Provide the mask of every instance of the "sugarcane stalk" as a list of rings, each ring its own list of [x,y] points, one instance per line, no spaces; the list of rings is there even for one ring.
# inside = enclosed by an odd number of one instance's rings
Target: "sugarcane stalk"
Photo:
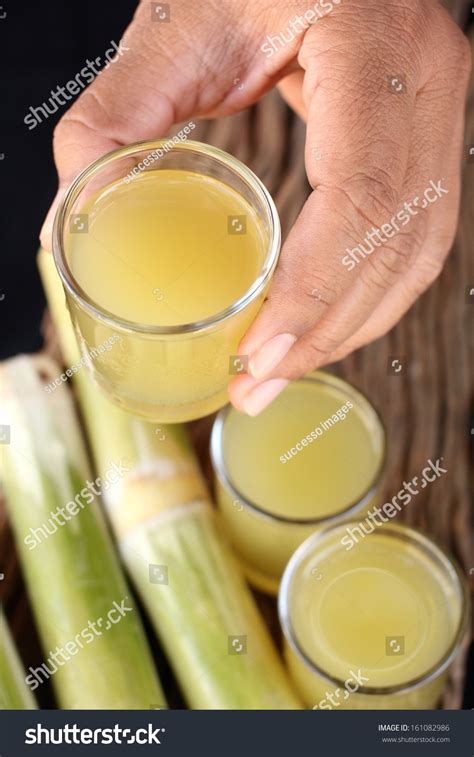
[[[159,426],[136,418],[110,403],[92,383],[84,369],[73,376],[98,473],[102,472],[110,454],[126,459],[130,472],[105,494],[103,499],[124,560],[138,592],[165,649],[189,707],[203,709],[298,709],[300,705],[267,630],[221,528],[194,455],[183,428],[179,426]],[[72,325],[64,303],[62,287],[49,252],[39,251],[39,266],[51,312],[66,362],[70,365],[77,363],[80,357]]]
[[[0,710],[32,710],[37,709],[35,699],[25,682],[25,678],[22,664],[11,635],[4,614],[0,611]]]
[[[3,444],[0,471],[7,502],[7,509],[43,648],[43,662],[36,668],[30,668],[26,681],[32,691],[51,677],[59,707],[65,709],[141,709],[166,704],[146,638],[96,496],[107,479],[93,480],[69,390],[62,385],[49,395],[45,390],[46,385],[60,373],[59,367],[49,358],[19,356],[0,365],[0,425],[9,428],[10,442]],[[110,456],[108,466],[121,461]]]

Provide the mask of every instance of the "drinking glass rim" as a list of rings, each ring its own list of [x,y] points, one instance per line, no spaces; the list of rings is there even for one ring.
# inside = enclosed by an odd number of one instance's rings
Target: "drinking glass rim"
[[[426,671],[418,676],[402,683],[389,686],[360,686],[355,693],[373,696],[401,694],[415,690],[434,680],[450,666],[457,654],[467,632],[470,607],[470,600],[467,581],[458,563],[436,540],[409,526],[391,523],[381,526],[379,530],[366,535],[366,539],[377,534],[388,534],[392,537],[404,541],[408,540],[430,557],[436,557],[451,578],[453,573],[457,580],[461,602],[459,620],[452,641],[440,659]],[[344,681],[319,667],[305,651],[298,640],[292,623],[289,602],[295,572],[305,556],[313,550],[316,544],[332,533],[358,524],[358,521],[350,521],[341,524],[331,525],[312,534],[296,549],[286,566],[280,585],[278,597],[278,616],[285,640],[307,668],[330,684],[342,688],[346,687]]]
[[[379,462],[375,472],[366,489],[358,499],[334,514],[315,518],[294,518],[272,513],[244,496],[231,479],[226,467],[224,459],[223,442],[225,420],[232,409],[232,405],[228,404],[218,412],[213,424],[210,441],[210,453],[213,469],[221,481],[231,492],[234,497],[247,509],[270,521],[303,526],[318,526],[323,523],[337,525],[345,520],[350,513],[356,513],[369,503],[375,494],[386,469],[387,455],[387,435],[385,425],[380,415],[365,394],[344,379],[325,371],[318,370],[299,378],[298,382],[310,382],[326,384],[343,388],[349,387],[354,397],[358,395],[371,409],[380,428],[382,439],[382,451]]]
[[[81,171],[67,189],[56,211],[53,227],[52,243],[54,260],[63,284],[69,293],[80,305],[97,319],[116,329],[152,336],[181,335],[210,330],[242,310],[258,297],[270,279],[278,262],[281,246],[281,228],[278,214],[274,201],[263,183],[253,171],[236,158],[223,150],[199,141],[189,140],[174,144],[169,152],[184,150],[195,150],[216,160],[225,165],[237,174],[259,198],[266,207],[269,219],[270,241],[259,275],[243,295],[229,306],[215,315],[194,322],[169,326],[160,326],[144,324],[118,317],[92,300],[76,280],[70,268],[65,254],[64,241],[64,232],[65,224],[73,205],[90,179],[115,160],[133,156],[141,152],[159,149],[170,139],[158,139],[141,141],[112,150],[94,161]]]

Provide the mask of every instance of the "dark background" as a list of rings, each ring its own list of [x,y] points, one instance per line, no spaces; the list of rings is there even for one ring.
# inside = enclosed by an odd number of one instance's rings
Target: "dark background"
[[[43,345],[40,328],[45,302],[35,262],[40,227],[58,186],[52,151],[53,128],[69,106],[59,107],[58,112],[30,131],[23,121],[31,105],[38,106],[49,98],[51,90],[73,78],[85,64],[86,59],[104,55],[112,40],[119,41],[138,3],[134,0],[115,0],[108,2],[97,0],[83,0],[79,3],[62,0],[45,0],[41,2],[14,0],[0,0],[0,23],[0,190],[1,194],[0,235],[0,319],[1,325],[0,360],[21,352],[35,351]],[[464,707],[470,709],[474,707],[474,655],[471,648],[470,660]]]
[[[59,106],[58,112],[30,131],[24,121],[30,106],[38,106],[49,98],[51,90],[73,78],[85,64],[86,59],[104,55],[112,39],[118,42],[131,19],[137,4],[134,0],[83,0],[79,3],[62,0],[51,0],[23,2],[19,0],[0,0],[0,17],[6,12],[6,18],[0,18],[0,155],[0,206],[0,319],[1,325],[0,360],[21,352],[35,351],[41,347],[40,323],[45,303],[35,261],[40,228],[57,188],[57,177],[52,154],[52,138],[54,127],[69,106]]]

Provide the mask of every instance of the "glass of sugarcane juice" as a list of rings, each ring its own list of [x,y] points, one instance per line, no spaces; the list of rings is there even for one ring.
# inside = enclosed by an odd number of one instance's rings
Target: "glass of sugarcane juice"
[[[298,381],[291,383],[277,399],[256,418],[244,416],[229,406],[220,412],[214,424],[211,440],[211,454],[215,475],[217,501],[231,539],[249,581],[263,591],[276,594],[285,566],[296,548],[318,528],[363,514],[376,502],[385,463],[385,431],[379,416],[366,398],[348,383],[326,372],[317,371]]]
[[[279,594],[279,615],[285,638],[285,653],[292,677],[306,705],[316,709],[433,709],[438,704],[452,663],[460,649],[466,633],[469,611],[469,599],[466,580],[457,565],[425,535],[402,525],[384,525],[351,547],[345,537],[351,523],[329,527],[314,534],[295,552],[284,573]]]
[[[260,180],[239,161],[218,149],[196,142],[179,140],[175,143],[159,141],[136,144],[112,152],[88,167],[70,187],[57,212],[53,235],[53,251],[85,364],[94,379],[113,401],[134,413],[152,421],[181,422],[209,414],[227,402],[227,385],[240,366],[233,360],[240,340],[262,305],[280,250],[280,226],[274,203]]]

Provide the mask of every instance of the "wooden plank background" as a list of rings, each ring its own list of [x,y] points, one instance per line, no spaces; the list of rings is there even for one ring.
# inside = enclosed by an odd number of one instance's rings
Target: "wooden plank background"
[[[443,457],[448,473],[418,495],[399,517],[431,534],[455,555],[468,576],[474,565],[471,540],[472,447],[474,442],[473,371],[473,326],[474,304],[468,304],[466,292],[469,285],[474,286],[472,242],[474,195],[474,162],[465,161],[463,172],[463,197],[458,233],[452,252],[440,278],[388,335],[336,365],[334,370],[366,393],[383,417],[387,428],[389,445],[388,466],[383,495],[388,500],[399,490],[402,482],[419,473],[428,458]],[[215,122],[200,123],[194,138],[216,145],[230,152],[252,168],[264,182],[274,197],[281,216],[284,233],[291,227],[309,191],[303,163],[304,125],[284,104],[277,93],[272,93],[249,111]],[[6,577],[0,584],[0,593],[26,666],[40,663],[41,655],[3,506],[0,501],[0,570]],[[443,704],[450,709],[461,705],[465,660],[463,655],[453,670]],[[211,478],[207,449],[211,419],[191,423],[191,431],[206,474]],[[467,105],[466,145],[474,144],[474,81],[472,77]],[[259,596],[261,608],[273,630],[278,635],[274,601]],[[405,370],[402,376],[389,375],[387,369],[389,356],[403,358]],[[56,350],[54,334],[46,321],[46,349],[54,354]],[[51,706],[50,693],[46,685],[40,699],[43,706]],[[171,700],[179,707],[180,699],[177,693]],[[474,32],[470,40],[474,47]]]
[[[400,515],[407,524],[421,528],[454,554],[468,576],[474,564],[471,539],[472,448],[470,430],[474,426],[473,407],[473,326],[474,304],[468,305],[466,290],[474,281],[472,241],[474,186],[474,163],[465,162],[463,180],[463,199],[457,238],[443,273],[437,281],[387,336],[349,356],[334,367],[335,372],[362,390],[381,413],[388,433],[388,466],[381,501],[388,501],[398,492],[404,480],[410,480],[421,471],[427,460],[443,457],[448,473],[421,492]],[[248,165],[260,176],[275,199],[285,234],[291,227],[309,191],[303,160],[305,129],[301,121],[288,111],[276,93],[272,93],[250,113],[242,113],[222,121],[202,124],[195,138],[226,149]],[[454,668],[444,702],[445,707],[460,708],[465,659],[463,654]],[[194,423],[194,438],[207,474],[211,474],[207,451],[207,442],[211,420]],[[469,93],[466,144],[474,144],[474,77]],[[389,375],[388,364],[391,357],[399,357],[404,366],[403,375]],[[272,603],[261,597],[262,609],[274,627],[275,621]]]

